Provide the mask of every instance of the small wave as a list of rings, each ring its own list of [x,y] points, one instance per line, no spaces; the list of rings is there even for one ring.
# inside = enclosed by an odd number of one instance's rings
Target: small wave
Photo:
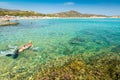
[[[15,49],[11,49],[11,50],[4,51],[0,51],[0,58],[2,56],[6,56],[8,54],[14,54]]]

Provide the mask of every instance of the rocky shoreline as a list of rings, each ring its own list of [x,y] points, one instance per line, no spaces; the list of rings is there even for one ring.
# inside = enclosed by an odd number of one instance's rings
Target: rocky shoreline
[[[14,22],[6,21],[4,22],[0,22],[0,26],[10,26],[10,25],[14,26],[20,24],[18,22]]]

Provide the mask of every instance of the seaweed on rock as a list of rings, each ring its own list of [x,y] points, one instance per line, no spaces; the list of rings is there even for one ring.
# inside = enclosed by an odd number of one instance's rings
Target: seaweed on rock
[[[100,58],[94,61],[94,60],[90,63],[88,64],[87,65],[85,61],[84,61],[79,58],[80,56],[75,57],[75,56],[68,59],[68,61],[60,67],[52,66],[51,68],[47,69],[42,72],[43,71],[38,71],[39,73],[37,75],[33,76],[33,80],[119,80],[120,78],[120,60],[118,59],[116,59],[115,55],[105,55],[104,57],[100,57]]]

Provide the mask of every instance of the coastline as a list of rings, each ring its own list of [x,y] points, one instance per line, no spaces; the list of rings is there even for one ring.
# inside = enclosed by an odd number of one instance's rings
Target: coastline
[[[5,15],[7,16],[0,16],[0,26],[7,26],[12,25],[16,25],[20,24],[16,21],[19,20],[24,20],[37,19],[98,19],[111,18],[120,18],[120,17],[95,17],[97,16],[89,17],[54,17],[44,16],[46,17],[38,16],[28,16],[30,17],[26,16],[21,17],[19,16],[11,16]],[[12,20],[16,22],[11,22]]]
[[[96,18],[94,19],[99,18],[120,18],[120,17],[51,17],[45,16],[46,17],[36,16],[32,16],[28,17],[26,16],[22,17],[18,16],[6,16],[8,17],[4,16],[1,16],[0,18],[0,22],[10,20],[22,20],[35,19],[78,19],[82,18],[87,19],[91,19],[92,18],[92,19]]]

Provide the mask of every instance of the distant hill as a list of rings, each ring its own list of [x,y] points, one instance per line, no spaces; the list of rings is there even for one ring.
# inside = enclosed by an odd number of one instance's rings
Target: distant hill
[[[113,18],[120,18],[120,16],[110,16]]]
[[[106,17],[108,16],[102,15],[90,14],[83,14],[79,12],[72,10],[71,11],[63,12],[52,14],[53,15],[57,17]]]
[[[61,17],[81,17],[82,15],[82,14],[76,11],[68,11],[66,12],[62,12],[53,14],[54,16]]]
[[[10,16],[43,16],[44,17],[44,16],[48,16],[48,17],[110,17],[105,15],[96,15],[96,14],[84,14],[76,11],[77,11],[71,10],[72,11],[60,12],[60,13],[55,13],[55,14],[42,14],[42,13],[38,13],[33,11],[11,10],[10,9],[2,9],[2,8],[0,8],[0,16],[4,16],[4,15],[10,15]],[[120,17],[120,16],[117,16],[117,17]],[[116,16],[115,16],[116,17]]]
[[[13,16],[45,16],[45,14],[37,13],[33,11],[26,11],[16,10],[4,9],[0,8],[0,16],[8,15]]]
[[[0,8],[0,11],[19,11],[21,10],[16,10],[6,9]]]

